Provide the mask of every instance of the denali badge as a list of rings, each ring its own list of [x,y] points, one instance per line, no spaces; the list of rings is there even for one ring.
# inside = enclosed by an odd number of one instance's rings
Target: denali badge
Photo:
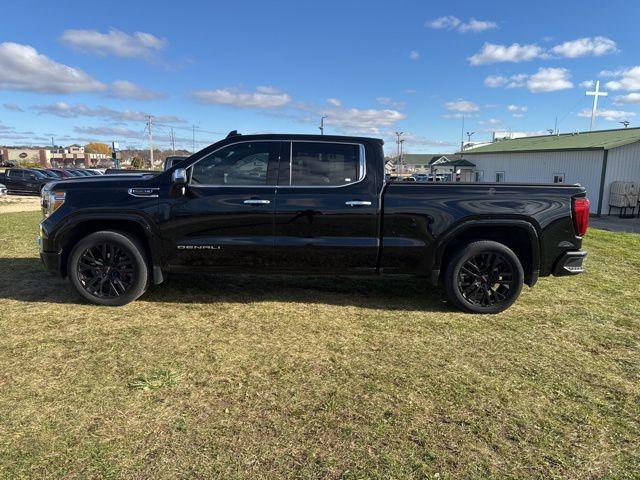
[[[220,250],[221,248],[220,246],[208,245],[178,245],[177,248],[179,250]]]

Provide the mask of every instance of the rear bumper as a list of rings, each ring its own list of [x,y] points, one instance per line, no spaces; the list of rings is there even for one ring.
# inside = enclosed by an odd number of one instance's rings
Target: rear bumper
[[[556,263],[553,273],[556,276],[576,275],[584,272],[583,261],[587,255],[587,251],[570,251],[563,254]]]

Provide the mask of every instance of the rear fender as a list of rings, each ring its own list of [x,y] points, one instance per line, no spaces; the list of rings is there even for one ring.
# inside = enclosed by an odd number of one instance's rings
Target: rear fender
[[[541,249],[540,238],[536,229],[533,224],[525,220],[513,219],[483,219],[481,220],[469,220],[456,225],[444,234],[441,237],[436,244],[432,271],[430,275],[430,280],[433,285],[437,285],[439,281],[440,275],[443,265],[444,255],[448,247],[455,243],[455,241],[472,230],[478,230],[478,239],[483,238],[481,230],[504,227],[521,229],[520,230],[525,232],[529,241],[529,252],[531,261],[529,267],[525,271],[526,282],[529,286],[533,286],[537,281],[540,269],[540,253]]]

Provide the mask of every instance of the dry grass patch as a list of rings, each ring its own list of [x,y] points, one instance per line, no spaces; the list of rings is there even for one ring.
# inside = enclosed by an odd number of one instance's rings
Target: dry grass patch
[[[507,312],[491,317],[464,314],[451,309],[420,280],[403,278],[269,278],[250,276],[173,277],[134,303],[118,309],[82,304],[65,282],[43,274],[37,259],[34,239],[38,220],[36,213],[0,214],[0,429],[0,477],[203,478],[435,478],[503,477],[588,478],[636,478],[640,476],[639,363],[640,355],[639,236],[591,230],[586,243],[589,273],[576,278],[544,279]]]

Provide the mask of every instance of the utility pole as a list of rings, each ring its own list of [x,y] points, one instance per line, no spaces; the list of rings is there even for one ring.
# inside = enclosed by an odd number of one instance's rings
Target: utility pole
[[[628,127],[630,123],[628,120],[624,120],[617,123],[623,124],[624,128],[628,128]]]
[[[148,136],[149,147],[150,155],[150,168],[153,169],[153,148],[152,127],[152,115],[146,115],[147,120]]]
[[[405,139],[401,139],[400,142],[400,164],[403,164],[403,146]]]
[[[321,136],[322,135],[324,135],[324,119],[328,117],[325,116],[321,116],[321,120],[319,128]]]
[[[600,83],[599,79],[596,83],[595,90],[593,91],[587,91],[584,93],[588,96],[594,96],[593,105],[591,118],[590,129],[588,130],[592,131],[594,127],[596,119],[597,113],[598,96],[608,96],[608,92],[600,92],[599,89]]]
[[[465,117],[463,113],[462,118],[461,137],[461,142],[460,151],[463,152],[464,148],[464,137]]]
[[[172,127],[171,126],[170,139],[172,146],[173,155],[175,155],[175,137],[174,128]]]
[[[400,144],[400,139],[404,132],[402,132],[396,131],[395,134],[397,138],[396,140],[397,148],[397,165],[399,170],[401,170],[401,163],[400,165],[401,159],[401,155],[400,148],[401,142]],[[401,173],[403,172],[398,172]]]

